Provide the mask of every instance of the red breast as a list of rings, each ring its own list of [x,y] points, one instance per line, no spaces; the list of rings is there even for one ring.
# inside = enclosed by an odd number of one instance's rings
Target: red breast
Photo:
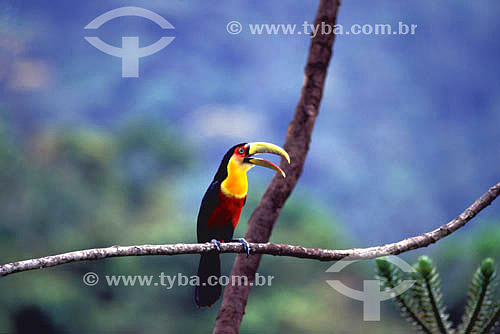
[[[214,225],[221,226],[229,222],[231,223],[234,230],[238,223],[245,200],[246,197],[240,198],[225,195],[222,191],[219,191],[219,203],[210,216],[208,222],[208,228]]]

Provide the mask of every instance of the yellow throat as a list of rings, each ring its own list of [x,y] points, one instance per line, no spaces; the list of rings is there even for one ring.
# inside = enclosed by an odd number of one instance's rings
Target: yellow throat
[[[224,180],[221,185],[221,190],[225,195],[234,197],[238,198],[242,198],[246,196],[248,190],[247,171],[253,167],[253,165],[243,163],[238,161],[232,157],[229,162],[227,168],[228,176]]]

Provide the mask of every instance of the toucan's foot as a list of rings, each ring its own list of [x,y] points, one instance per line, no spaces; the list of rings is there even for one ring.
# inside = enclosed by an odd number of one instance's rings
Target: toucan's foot
[[[243,238],[240,238],[232,240],[234,242],[240,242],[243,246],[244,250],[247,255],[247,258],[250,254],[250,247],[248,242]]]
[[[221,242],[215,239],[213,239],[209,242],[213,244],[214,244],[218,252],[220,252],[220,246]]]

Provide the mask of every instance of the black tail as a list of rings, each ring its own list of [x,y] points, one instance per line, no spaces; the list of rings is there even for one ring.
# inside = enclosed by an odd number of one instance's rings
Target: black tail
[[[199,278],[200,285],[195,287],[195,301],[198,307],[210,306],[216,302],[220,298],[221,292],[221,285],[217,282],[221,274],[221,270],[219,254],[202,254],[201,256],[197,274]],[[212,276],[217,277],[217,281],[214,277],[210,279],[210,283],[218,283],[215,285],[209,285],[209,278]]]

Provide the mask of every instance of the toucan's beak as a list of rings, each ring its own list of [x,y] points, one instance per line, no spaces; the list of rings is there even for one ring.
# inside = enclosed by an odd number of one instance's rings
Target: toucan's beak
[[[273,163],[264,159],[258,158],[254,158],[253,155],[258,154],[265,153],[269,153],[273,154],[278,155],[286,159],[289,164],[290,162],[290,158],[288,154],[285,150],[278,146],[270,143],[262,142],[255,142],[247,144],[248,149],[247,154],[244,159],[244,161],[251,164],[258,165],[264,167],[269,168],[278,172],[284,177],[287,177],[283,170]]]

